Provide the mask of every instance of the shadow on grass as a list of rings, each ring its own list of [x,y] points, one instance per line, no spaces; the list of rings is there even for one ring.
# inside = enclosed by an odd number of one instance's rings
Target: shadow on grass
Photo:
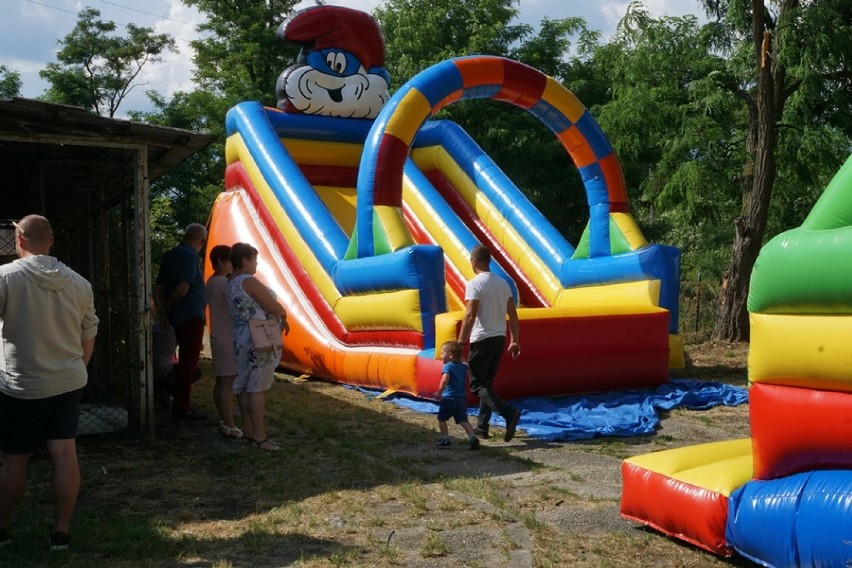
[[[81,514],[75,524],[75,533],[68,551],[52,552],[47,549],[46,529],[33,532],[30,526],[19,526],[12,542],[0,549],[0,565],[19,568],[47,566],[105,566],[116,567],[215,566],[290,565],[319,557],[344,559],[353,553],[353,548],[328,539],[319,539],[300,533],[279,534],[273,528],[266,530],[251,525],[243,534],[232,537],[214,537],[183,532],[176,537],[161,526],[152,525],[147,519],[113,513],[100,515]],[[34,534],[41,534],[44,538],[36,538]]]
[[[48,553],[45,543],[54,513],[50,492],[50,462],[43,453],[33,458],[30,470],[30,488],[10,527],[15,541],[0,550],[0,566],[72,565],[77,566],[203,566],[286,565],[315,555],[340,564],[354,551],[337,518],[349,525],[360,515],[375,523],[372,510],[385,500],[399,504],[409,516],[419,516],[432,496],[421,492],[423,486],[464,478],[480,479],[530,471],[530,462],[510,456],[508,448],[486,447],[477,452],[468,451],[461,438],[461,428],[451,423],[451,432],[460,442],[447,450],[434,448],[438,425],[433,416],[422,421],[401,420],[403,410],[379,400],[370,400],[337,384],[276,381],[266,403],[268,433],[283,449],[271,454],[217,434],[212,403],[212,373],[208,361],[202,366],[206,377],[193,388],[193,401],[212,417],[202,424],[172,421],[166,408],[157,408],[155,439],[147,441],[126,433],[80,437],[78,444],[83,482],[72,527],[73,545],[64,553]]]

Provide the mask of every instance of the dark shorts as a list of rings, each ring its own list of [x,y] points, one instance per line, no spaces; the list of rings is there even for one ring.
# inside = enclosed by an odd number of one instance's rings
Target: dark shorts
[[[458,425],[459,424],[468,421],[468,412],[467,401],[465,397],[455,397],[453,398],[444,398],[440,401],[438,413],[438,420],[443,422],[452,417]]]
[[[29,454],[38,451],[45,440],[73,439],[77,436],[82,395],[82,388],[67,393],[43,399],[19,399],[0,393],[0,451],[7,454]]]

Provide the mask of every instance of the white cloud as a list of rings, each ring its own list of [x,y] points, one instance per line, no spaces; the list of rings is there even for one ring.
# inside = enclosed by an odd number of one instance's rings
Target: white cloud
[[[155,33],[166,33],[175,38],[177,47],[179,53],[169,52],[162,54],[162,61],[145,67],[140,75],[140,82],[146,83],[134,92],[134,97],[140,96],[147,90],[152,89],[157,91],[168,98],[178,91],[189,91],[193,89],[192,79],[194,54],[189,42],[198,37],[197,26],[203,22],[203,18],[194,8],[190,9],[179,0],[169,0],[168,12],[165,14],[166,18],[158,20],[153,25],[145,24],[154,28]]]

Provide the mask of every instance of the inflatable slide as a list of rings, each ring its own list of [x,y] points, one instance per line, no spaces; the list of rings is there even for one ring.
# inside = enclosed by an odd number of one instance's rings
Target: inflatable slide
[[[753,270],[748,300],[751,329],[749,360],[751,438],[683,448],[631,458],[623,463],[622,515],[721,555],[738,553],[766,567],[852,566],[852,306],[852,262],[838,259],[852,259],[852,156],[833,179],[801,226],[777,236],[763,247]]]
[[[370,39],[368,14],[334,6],[317,6],[301,11],[281,26],[281,37],[304,44],[299,61],[279,78],[279,109],[266,108],[255,102],[240,103],[227,114],[226,187],[212,209],[208,246],[248,241],[260,250],[258,277],[272,287],[287,308],[291,326],[281,363],[288,369],[349,384],[433,397],[440,377],[436,346],[456,337],[463,313],[465,284],[473,277],[468,251],[479,242],[492,249],[493,271],[509,281],[519,308],[522,354],[518,360],[504,359],[494,389],[507,398],[654,386],[667,382],[669,365],[682,363],[682,349],[677,332],[679,253],[676,248],[647,243],[629,212],[623,176],[611,146],[586,108],[555,80],[526,65],[499,57],[477,56],[447,60],[420,73],[388,99],[369,95],[385,80],[382,41]],[[580,172],[588,198],[590,222],[576,247],[572,246],[456,123],[432,119],[440,109],[459,100],[479,98],[499,100],[526,109],[552,130]],[[357,32],[349,29],[350,18],[358,22]]]

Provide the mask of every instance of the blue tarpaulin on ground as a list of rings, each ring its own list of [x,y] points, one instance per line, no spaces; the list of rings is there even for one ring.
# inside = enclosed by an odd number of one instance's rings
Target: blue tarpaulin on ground
[[[532,437],[550,441],[564,441],[588,439],[598,436],[616,436],[625,437],[652,434],[660,423],[659,412],[680,408],[703,410],[721,405],[735,406],[749,402],[747,390],[722,383],[687,379],[671,379],[669,383],[653,389],[641,389],[551,398],[525,398],[512,400],[511,404],[523,411],[517,428]],[[438,403],[395,393],[382,398],[397,405],[420,412],[437,414]],[[506,425],[502,418],[495,414],[491,423],[498,426]],[[472,417],[477,414],[477,407],[471,407],[469,413]],[[371,396],[376,396],[377,392],[359,389]]]

